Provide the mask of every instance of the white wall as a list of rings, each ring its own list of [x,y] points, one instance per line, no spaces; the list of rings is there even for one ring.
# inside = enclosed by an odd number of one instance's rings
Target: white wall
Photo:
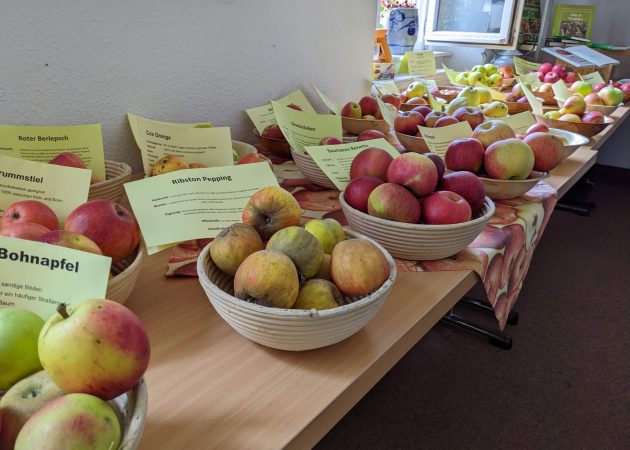
[[[231,126],[233,138],[253,143],[252,126],[243,109],[260,105],[300,87],[312,98],[310,84],[314,84],[339,102],[356,100],[369,91],[376,10],[373,2],[362,0],[328,0],[306,1],[275,0],[253,1],[237,0],[172,2],[168,1],[136,2],[117,0],[102,2],[28,1],[5,3],[0,17],[2,68],[0,72],[0,124],[51,125],[102,123],[106,158],[130,162],[138,171],[141,167],[139,154],[124,116],[128,111],[158,120],[177,122],[197,122],[210,121],[219,126]]]

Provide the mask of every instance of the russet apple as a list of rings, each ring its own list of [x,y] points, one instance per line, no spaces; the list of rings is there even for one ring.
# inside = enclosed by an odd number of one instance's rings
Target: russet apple
[[[437,119],[434,125],[434,128],[438,128],[456,124],[460,122],[456,119],[456,118],[446,115],[448,116],[441,117]]]
[[[186,161],[182,157],[174,155],[166,155],[155,162],[151,168],[149,176],[155,176],[175,171],[190,168]]]
[[[138,224],[134,216],[128,210],[118,203],[107,200],[100,199],[86,202],[73,210],[67,218],[64,226],[65,230],[81,234],[95,242],[105,256],[110,256],[113,263],[119,262],[130,256],[138,246],[141,234]]]
[[[19,222],[5,227],[0,230],[0,236],[11,237],[21,239],[36,241],[43,235],[49,232],[50,230],[42,225],[36,223],[26,222]]]
[[[373,176],[362,176],[352,179],[346,187],[344,194],[345,201],[352,207],[367,214],[368,198],[372,191],[379,185],[384,183],[384,180]]]
[[[238,298],[254,302],[266,306],[282,308],[292,308],[297,298],[299,289],[299,278],[297,270],[294,264],[288,256],[280,252],[271,250],[262,250],[249,255],[239,267],[234,278],[234,295]]]
[[[345,233],[341,224],[336,220],[332,218],[325,218],[323,219],[311,219],[304,225],[304,229],[310,233],[318,239],[322,245],[325,254],[330,254],[337,243],[345,239]]]
[[[605,123],[605,119],[602,113],[598,111],[592,111],[585,113],[581,118],[582,122],[585,123],[591,123],[600,124]]]
[[[242,222],[254,227],[264,241],[268,240],[276,231],[289,226],[299,225],[302,213],[301,207],[297,201],[289,192],[278,186],[269,186],[261,189],[254,194],[247,203],[243,210],[242,217]]]
[[[544,172],[548,172],[558,166],[562,160],[564,149],[564,144],[560,138],[552,134],[539,132],[529,133],[524,139],[523,142],[530,146],[534,154],[535,160],[533,170]]]
[[[242,262],[251,254],[257,251],[263,250],[265,246],[258,232],[250,225],[239,223],[235,223],[223,229],[214,239],[210,244],[210,255],[213,262],[220,270],[233,277]]]
[[[367,130],[362,132],[357,136],[357,137],[356,141],[359,142],[369,140],[378,139],[383,138],[381,139],[386,139],[386,135],[381,132],[377,130]]]
[[[485,150],[483,146],[479,140],[475,138],[463,138],[454,140],[450,142],[446,149],[444,161],[446,166],[449,170],[460,171],[468,171],[474,173],[478,173],[483,165]]]
[[[76,154],[72,152],[62,152],[49,161],[50,164],[58,165],[62,166],[80,168],[84,169],[87,167],[84,161]]]
[[[310,279],[303,283],[299,291],[297,299],[293,307],[295,309],[311,309],[322,310],[334,308],[344,304],[343,296],[335,284],[328,280],[324,279]]]
[[[453,117],[460,122],[467,121],[470,125],[473,130],[480,124],[486,120],[482,111],[476,107],[464,106],[459,108],[453,113]]]
[[[406,111],[400,113],[394,120],[394,128],[397,132],[408,135],[415,135],[418,131],[418,126],[423,126],[425,123],[424,117],[420,113],[413,111]]]
[[[462,223],[470,220],[472,216],[471,208],[467,201],[460,195],[450,191],[436,191],[424,198],[422,202],[422,222],[429,225]]]
[[[486,193],[485,188],[479,177],[468,171],[456,171],[445,175],[441,185],[441,190],[450,191],[460,195],[467,201],[473,214],[477,212],[482,207],[484,203]]]
[[[361,109],[363,115],[374,115],[378,109],[378,104],[377,99],[371,96],[365,96],[360,99],[358,103]]]
[[[0,391],[5,391],[21,379],[42,369],[37,349],[38,336],[44,325],[44,320],[34,313],[26,309],[15,307],[0,308]]]
[[[484,160],[484,167],[486,172],[490,178],[504,180],[519,180],[526,179],[530,174],[534,165],[534,154],[531,148],[525,143],[515,138],[511,138],[503,140],[497,141],[486,148]]]
[[[286,141],[286,140],[279,125],[277,124],[270,124],[265,127],[262,132],[261,136],[268,139],[273,139],[277,140]]]
[[[433,163],[436,167],[438,176],[437,183],[439,185],[443,178],[445,171],[446,166],[444,161],[437,153],[428,152],[423,154],[434,162]]]
[[[302,227],[298,226],[290,226],[277,231],[267,242],[266,249],[280,252],[288,256],[295,265],[300,275],[306,279],[311,278],[317,274],[321,266],[324,253],[324,249],[322,244],[317,237]]]
[[[387,183],[395,183],[405,187],[411,191],[415,196],[420,197],[426,195],[435,190],[438,176],[436,167],[432,160],[421,154],[409,152],[401,155],[392,161],[387,171]]]
[[[59,228],[59,224],[58,219],[55,213],[50,207],[43,203],[36,200],[24,200],[13,203],[5,210],[0,223],[0,229],[16,223],[29,222],[39,224],[49,229],[55,229]]]
[[[370,241],[363,239],[350,239],[340,242],[335,248],[331,256],[331,276],[333,281],[342,293],[350,297],[364,296],[377,289],[387,280],[390,274],[390,266],[383,252]]]
[[[608,86],[601,89],[598,93],[603,102],[607,106],[616,106],[622,104],[624,99],[624,94],[622,90],[618,88]]]
[[[371,193],[368,199],[368,214],[375,217],[398,222],[411,223],[418,223],[421,212],[420,202],[413,194],[403,187],[394,183],[385,183],[376,187]]]
[[[340,115],[343,117],[361,119],[363,115],[361,108],[358,103],[354,102],[348,102],[342,107]]]
[[[358,153],[351,162],[349,174],[350,180],[363,176],[373,176],[386,181],[387,171],[394,158],[386,151],[377,147],[369,147]]]
[[[37,241],[83,251],[100,255],[103,254],[101,250],[96,243],[87,237],[78,233],[76,233],[64,230],[52,230],[39,237]]]
[[[480,141],[483,146],[487,149],[489,145],[497,141],[511,138],[515,138],[515,134],[511,127],[503,121],[494,119],[495,120],[489,120],[480,124],[474,129],[472,137]]]

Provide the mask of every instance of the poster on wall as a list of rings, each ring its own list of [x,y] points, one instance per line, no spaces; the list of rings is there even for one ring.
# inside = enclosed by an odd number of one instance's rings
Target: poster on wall
[[[540,0],[525,0],[523,8],[519,37],[519,45],[523,44],[526,45],[536,45],[538,42],[541,24],[541,15]]]
[[[595,15],[595,6],[586,6],[566,4],[556,4],[553,20],[552,36],[555,36],[590,39],[593,28]]]

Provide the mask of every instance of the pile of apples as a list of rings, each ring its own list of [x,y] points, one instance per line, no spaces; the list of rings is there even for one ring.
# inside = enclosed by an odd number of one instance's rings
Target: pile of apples
[[[371,147],[360,152],[352,161],[350,171],[350,182],[344,192],[344,198],[350,207],[372,216],[392,221],[416,224],[420,223],[433,225],[462,223],[470,220],[483,205],[485,197],[485,189],[479,178],[468,172],[456,172],[444,175],[445,166],[443,160],[436,154],[405,153],[395,158],[381,148]]]
[[[569,87],[570,97],[566,99],[561,109],[547,112],[543,116],[552,119],[580,123],[591,123],[598,124],[605,123],[605,117],[600,111],[586,111],[588,105],[611,106],[622,105],[624,94],[620,89],[610,86],[597,86],[597,90],[588,83],[581,81],[577,81]]]
[[[542,64],[535,70],[533,69],[528,71],[528,73],[536,73],[540,82],[552,84],[562,79],[566,84],[571,84],[578,80],[576,73],[572,71],[567,70],[567,68],[561,64],[551,65],[553,64],[547,62]]]
[[[149,173],[149,176],[156,176],[184,169],[206,168],[209,167],[201,163],[190,163],[189,165],[183,157],[175,155],[165,155],[154,163]],[[250,153],[240,157],[234,148],[232,152],[233,159],[236,165],[262,162],[266,162],[272,165],[271,159],[259,153]]]
[[[68,305],[60,304],[56,312],[46,322],[31,311],[15,307],[0,309],[0,391],[6,391],[0,402],[0,449],[27,450],[45,448],[118,449],[124,432],[116,412],[109,401],[127,392],[140,382],[148,366],[150,355],[150,345],[146,331],[137,316],[123,305],[107,300],[86,300]]]
[[[492,87],[498,87],[502,85],[504,79],[510,79],[514,77],[513,66],[505,65],[497,68],[494,64],[485,64],[483,65],[475,65],[471,70],[458,73],[455,79],[455,84],[462,85],[475,86],[479,83]]]
[[[376,98],[371,96],[364,96],[357,102],[347,102],[342,108],[340,114],[343,117],[355,119],[382,120],[383,117]],[[393,104],[397,110],[400,106],[400,97],[392,94],[387,94],[380,97],[383,102]]]
[[[433,128],[443,127],[465,121],[469,122],[471,129],[486,120],[484,113],[480,107],[462,106],[456,109],[449,114],[445,111],[435,111],[426,105],[422,105],[410,111],[400,112],[394,120],[394,130],[399,133],[411,136],[422,137],[418,126]]]
[[[242,223],[236,223],[222,230],[210,244],[210,256],[215,265],[225,274],[233,277],[234,295],[238,298],[271,307],[302,309],[330,309],[349,303],[352,298],[365,296],[377,289],[386,281],[390,274],[390,268],[384,253],[370,241],[363,239],[347,239],[340,223],[330,218],[309,220],[304,226],[300,226],[302,211],[296,199],[287,191],[279,187],[265,187],[255,193],[247,203],[242,214]]]
[[[532,170],[543,172],[547,172],[553,169],[561,162],[564,150],[564,142],[558,137],[549,133],[549,129],[544,124],[538,123],[531,126],[524,135],[516,135],[512,129],[504,122],[500,120],[490,120],[476,127],[471,138],[457,139],[448,144],[445,154],[445,164],[447,169],[457,171],[466,171],[493,179],[506,180],[522,180],[528,178]]]

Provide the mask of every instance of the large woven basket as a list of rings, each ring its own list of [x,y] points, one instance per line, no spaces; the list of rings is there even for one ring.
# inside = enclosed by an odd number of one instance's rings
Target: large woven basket
[[[118,450],[134,450],[138,447],[144,428],[148,404],[148,391],[145,381],[141,380],[134,388],[109,402],[114,408],[120,420],[123,432],[121,443]]]
[[[127,163],[107,160],[105,161],[106,175],[106,180],[104,181],[98,182],[90,186],[88,197],[88,200],[101,199],[110,200],[118,203],[124,194],[124,189],[123,185],[128,181],[131,175],[132,171],[131,167]]]
[[[338,189],[330,179],[315,162],[309,154],[297,152],[291,148],[291,155],[296,165],[308,180],[320,186],[332,189]]]
[[[107,288],[106,298],[119,303],[124,304],[130,295],[134,288],[141,270],[142,263],[146,255],[146,251],[142,242],[135,253],[124,260],[112,265],[112,272],[114,276],[109,280]]]
[[[211,246],[206,246],[198,258],[197,269],[200,283],[214,308],[225,321],[240,334],[260,344],[281,350],[300,351],[318,348],[334,344],[347,338],[359,331],[375,316],[386,300],[393,285],[397,272],[393,258],[382,246],[371,240],[385,254],[390,266],[390,275],[381,287],[367,296],[354,299],[351,303],[328,310],[313,310],[287,309],[262,306],[233,297],[233,278],[220,271],[211,260],[209,250]],[[346,229],[346,236],[350,238],[358,237],[370,239]]]
[[[481,232],[494,214],[495,206],[492,200],[487,196],[481,209],[472,220],[463,223],[446,225],[411,224],[387,220],[371,216],[349,206],[341,192],[339,199],[346,218],[351,228],[373,238],[385,247],[394,257],[409,260],[435,260],[445,258],[456,254],[470,244]]]
[[[496,200],[516,198],[526,193],[532,188],[541,180],[546,178],[550,175],[545,172],[532,171],[529,178],[522,180],[500,180],[483,177],[479,177],[486,190],[486,195],[492,199]]]
[[[285,140],[274,139],[266,137],[261,136],[258,131],[254,128],[253,132],[257,139],[259,144],[262,148],[264,150],[276,156],[285,158],[289,158],[291,151],[290,144]]]

